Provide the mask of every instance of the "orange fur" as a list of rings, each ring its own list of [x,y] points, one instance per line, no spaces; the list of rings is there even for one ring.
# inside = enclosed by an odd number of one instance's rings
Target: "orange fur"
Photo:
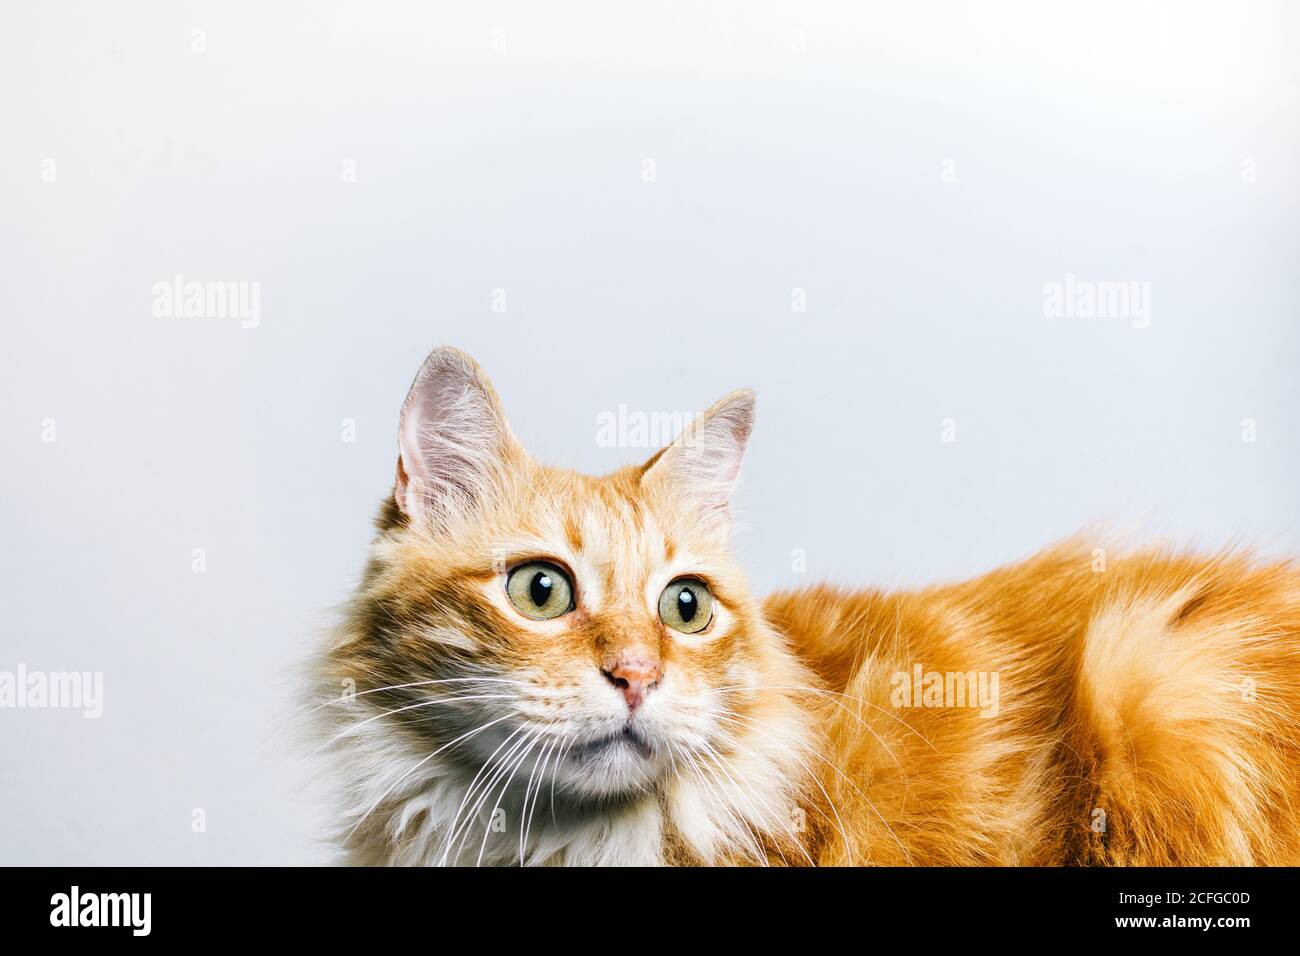
[[[963,584],[892,595],[817,588],[775,594],[765,603],[768,615],[845,705],[822,710],[826,753],[855,785],[829,772],[824,781],[849,824],[849,842],[832,830],[818,849],[823,863],[844,863],[851,855],[879,863],[956,864],[1293,865],[1300,861],[1300,758],[1296,730],[1300,709],[1300,576],[1290,564],[1257,564],[1238,554],[1205,559],[1148,551],[1101,561],[1077,540]],[[969,708],[891,708],[889,674],[911,670],[917,661],[933,672],[1000,672],[1001,712],[992,720]]]
[[[494,390],[471,359],[453,350],[437,350],[422,369],[404,409],[397,487],[383,509],[365,578],[317,672],[324,745],[341,761],[340,841],[355,863],[384,863],[1251,864],[1300,863],[1296,733],[1300,694],[1300,574],[1289,565],[1256,563],[1239,554],[1200,559],[1152,551],[1113,557],[1075,540],[966,583],[896,594],[813,587],[755,600],[729,551],[726,501],[752,423],[752,395],[733,392],[648,463],[596,479],[534,463],[510,432]],[[510,569],[542,558],[573,580],[574,605],[554,620],[525,618],[505,594]],[[657,596],[684,574],[708,585],[715,615],[704,630],[685,635],[662,621]],[[633,654],[660,676],[635,713],[608,680],[621,655]]]

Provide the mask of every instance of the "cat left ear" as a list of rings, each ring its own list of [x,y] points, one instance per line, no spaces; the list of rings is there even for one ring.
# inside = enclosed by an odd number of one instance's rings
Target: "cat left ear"
[[[399,454],[395,498],[398,508],[418,525],[435,529],[445,528],[456,517],[466,515],[491,498],[500,494],[510,475],[525,464],[526,455],[509,426],[498,397],[488,378],[468,354],[453,348],[437,348],[428,356],[414,380],[402,409],[399,430]]]
[[[642,469],[642,485],[658,485],[692,504],[707,517],[727,517],[733,488],[740,475],[743,456],[753,427],[756,396],[751,390],[743,389],[728,394],[686,427],[676,440],[648,461]]]

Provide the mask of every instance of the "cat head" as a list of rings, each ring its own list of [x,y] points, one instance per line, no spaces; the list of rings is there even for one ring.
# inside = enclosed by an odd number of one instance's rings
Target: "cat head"
[[[422,366],[401,410],[394,496],[383,508],[369,567],[329,661],[329,676],[356,688],[334,745],[362,752],[351,787],[374,805],[356,807],[394,831],[410,824],[410,800],[440,785],[460,817],[494,805],[526,804],[529,790],[546,794],[550,824],[650,802],[666,809],[659,829],[699,858],[746,851],[744,834],[769,833],[778,841],[790,830],[790,784],[802,755],[804,730],[793,691],[805,678],[765,619],[729,549],[730,500],[754,420],[754,395],[740,390],[721,399],[648,462],[597,478],[540,465],[514,436],[491,384],[469,355],[438,348]],[[418,824],[441,833],[450,810],[429,797]]]

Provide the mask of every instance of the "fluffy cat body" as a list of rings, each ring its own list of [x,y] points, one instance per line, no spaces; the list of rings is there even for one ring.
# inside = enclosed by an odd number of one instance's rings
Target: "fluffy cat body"
[[[343,623],[316,667],[313,716],[341,783],[339,842],[353,863],[414,865],[903,864],[1300,864],[1300,572],[1237,555],[1197,558],[1156,551],[1111,556],[1077,540],[965,583],[895,594],[814,587],[754,600],[730,552],[727,501],[752,424],[753,396],[745,391],[726,396],[648,463],[599,478],[541,466],[518,446],[488,380],[464,353],[439,348],[426,361],[403,408],[395,495],[382,508],[368,566]],[[670,596],[710,611],[704,627],[663,602]],[[547,608],[551,588],[563,585],[568,602]],[[532,591],[514,586],[519,573],[531,575]]]

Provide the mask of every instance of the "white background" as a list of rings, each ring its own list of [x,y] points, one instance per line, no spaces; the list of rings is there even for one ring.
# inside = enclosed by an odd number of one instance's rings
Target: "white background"
[[[934,4],[930,3],[50,3],[8,6],[0,33],[1,468],[0,667],[104,672],[104,715],[0,709],[0,863],[295,863],[327,860],[319,786],[304,781],[284,724],[294,673],[357,578],[376,505],[392,484],[397,406],[427,349],[446,342],[472,351],[496,381],[523,439],[542,460],[602,472],[652,450],[598,447],[595,420],[604,411],[696,411],[740,384],[759,390],[759,421],[739,498],[742,554],[758,591],[817,579],[904,586],[978,573],[1098,521],[1145,539],[1251,544],[1273,554],[1300,551],[1298,351],[1300,344],[1300,7],[1287,3]],[[261,321],[154,318],[151,287],[173,277],[261,282]],[[1151,283],[1152,323],[1045,318],[1043,285],[1066,278]],[[191,572],[193,549],[206,549],[207,574]],[[791,572],[793,550],[805,549],[808,573]],[[955,419],[957,442],[940,441],[943,419]],[[341,441],[342,419],[356,420],[357,441]],[[807,312],[792,312],[793,289],[806,289]],[[193,809],[206,811],[207,832],[191,832]]]

